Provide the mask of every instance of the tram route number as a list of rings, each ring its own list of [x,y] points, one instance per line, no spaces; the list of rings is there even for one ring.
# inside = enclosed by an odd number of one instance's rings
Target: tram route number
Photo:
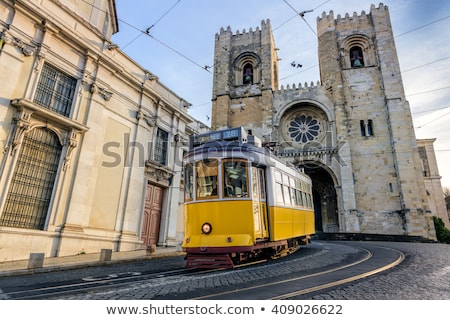
[[[275,314],[293,314],[314,315],[324,314],[333,315],[342,315],[343,309],[342,305],[335,305],[331,304],[323,305],[310,305],[306,304],[304,305],[298,304],[300,305],[276,305],[272,308],[271,312]]]

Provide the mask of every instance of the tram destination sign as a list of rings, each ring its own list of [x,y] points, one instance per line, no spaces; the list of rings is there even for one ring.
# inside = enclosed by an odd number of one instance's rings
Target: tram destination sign
[[[247,142],[247,134],[243,127],[238,127],[234,128],[209,132],[204,134],[194,135],[190,137],[190,148],[192,148],[209,142],[226,140],[229,141],[238,141],[242,143]]]

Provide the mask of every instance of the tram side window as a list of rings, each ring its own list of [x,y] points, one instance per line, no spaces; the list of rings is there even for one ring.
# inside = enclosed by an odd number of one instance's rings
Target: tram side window
[[[307,196],[308,204],[308,208],[312,208],[313,207],[312,203],[311,194],[308,193]]]
[[[298,204],[300,206],[304,206],[302,198],[302,194],[301,190],[296,189],[296,192]]]
[[[280,172],[278,171],[274,171],[275,181],[275,182],[276,202],[279,204],[284,205],[283,191],[282,182],[282,177]]]
[[[196,164],[196,191],[197,199],[217,198],[218,196],[217,182],[218,182],[218,159],[207,159],[209,160],[199,161]]]
[[[297,203],[297,205],[302,207],[304,206],[302,198],[302,191],[301,193],[302,184],[300,180],[296,180],[295,183],[295,188]]]
[[[308,207],[307,196],[307,194],[306,193],[302,191],[301,194],[302,192],[302,198],[303,206]]]
[[[242,160],[238,161],[224,160],[223,167],[224,197],[248,197],[248,173],[247,162]]]
[[[289,187],[285,185],[283,185],[284,202],[286,206],[291,206],[291,199],[289,189]]]
[[[297,206],[299,205],[297,200],[295,186],[295,179],[294,179],[290,177],[289,179],[290,183],[290,188],[291,202],[293,206]]]
[[[291,197],[289,187],[290,183],[289,182],[289,176],[285,175],[287,174],[282,174],[283,186],[284,202],[286,206],[291,206]]]
[[[193,168],[192,164],[187,164],[185,167],[185,201],[191,201],[193,198]]]
[[[308,202],[307,204],[309,208],[313,208],[313,204],[311,190],[311,186],[309,185],[308,184],[306,190],[307,194],[307,198]]]

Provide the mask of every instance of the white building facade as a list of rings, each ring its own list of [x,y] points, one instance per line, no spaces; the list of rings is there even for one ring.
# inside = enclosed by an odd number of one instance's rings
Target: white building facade
[[[161,83],[158,78],[125,55],[110,41],[111,35],[118,31],[115,2],[110,0],[72,1],[68,0],[18,1],[0,0],[0,151],[0,261],[26,259],[33,252],[42,252],[48,257],[94,252],[106,249],[121,251],[148,248],[154,245],[170,246],[179,244],[179,216],[183,185],[182,174],[182,157],[187,148],[187,135],[194,133],[201,127],[187,112],[189,104]]]

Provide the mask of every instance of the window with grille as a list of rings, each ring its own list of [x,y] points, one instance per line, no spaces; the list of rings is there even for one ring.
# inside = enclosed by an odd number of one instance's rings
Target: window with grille
[[[159,128],[158,127],[157,135],[155,143],[154,157],[154,161],[155,161],[161,164],[166,165],[167,163],[168,141],[168,133],[163,130]]]
[[[70,114],[72,104],[76,87],[76,79],[73,78],[63,73],[47,64],[44,64],[39,81],[34,100],[35,103],[65,116],[69,116]]]
[[[0,218],[0,225],[19,228],[36,229],[40,230],[44,229],[46,219],[57,173],[62,147],[56,134],[52,131],[46,128],[36,128],[25,135],[14,172],[7,196],[3,212]]]

